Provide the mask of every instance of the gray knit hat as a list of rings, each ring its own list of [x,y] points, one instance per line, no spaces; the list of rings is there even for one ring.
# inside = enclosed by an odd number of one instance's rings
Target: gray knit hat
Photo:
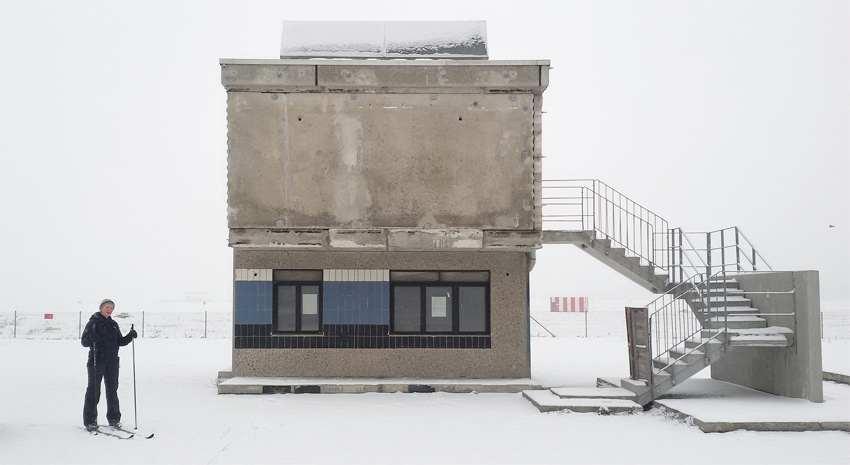
[[[105,299],[100,303],[99,307],[99,311],[105,304],[109,303],[113,304],[113,308],[115,306],[114,302],[110,299]]]

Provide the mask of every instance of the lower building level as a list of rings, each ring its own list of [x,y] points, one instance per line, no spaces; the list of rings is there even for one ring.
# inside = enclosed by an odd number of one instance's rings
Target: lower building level
[[[479,251],[470,252],[328,251],[286,251],[235,248],[234,264],[234,329],[233,376],[296,377],[526,378],[530,376],[528,281],[530,254],[526,252]]]

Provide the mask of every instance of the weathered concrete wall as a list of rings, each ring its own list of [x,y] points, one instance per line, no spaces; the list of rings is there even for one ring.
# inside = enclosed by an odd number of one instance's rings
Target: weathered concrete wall
[[[540,230],[540,121],[542,93],[548,83],[548,62],[481,62],[436,60],[424,62],[364,62],[360,60],[266,60],[258,61],[222,60],[222,82],[228,90],[228,227],[244,230],[250,242],[251,229],[410,228],[431,229]]]
[[[750,292],[747,296],[762,314],[780,314],[797,313],[795,317],[765,315],[770,325],[796,328],[796,339],[793,347],[783,348],[756,348],[748,347],[736,348],[730,355],[711,365],[711,373],[713,378],[788,397],[803,398],[816,402],[823,402],[823,383],[821,350],[819,279],[817,271],[786,272],[746,274],[736,276],[742,288]],[[780,294],[780,292],[795,289],[793,294]],[[767,294],[756,294],[751,292],[771,292]]]
[[[240,376],[372,377],[489,378],[530,378],[530,357],[528,345],[527,286],[529,255],[522,252],[369,252],[274,251],[235,249],[235,267],[254,269],[327,269],[331,268],[411,270],[490,270],[490,307],[491,349],[477,349],[235,349],[233,355],[233,375]]]
[[[487,95],[449,94],[435,95],[385,94],[274,94],[250,92],[230,92],[228,96],[229,146],[229,227],[234,228],[282,227],[407,227],[418,228],[471,227],[485,229],[533,229],[532,216],[532,95]]]

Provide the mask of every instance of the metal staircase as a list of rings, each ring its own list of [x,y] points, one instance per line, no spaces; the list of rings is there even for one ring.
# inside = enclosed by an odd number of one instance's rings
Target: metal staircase
[[[645,405],[739,347],[789,347],[795,344],[795,312],[766,315],[754,307],[751,298],[756,294],[785,294],[794,292],[793,282],[790,289],[747,289],[735,276],[755,276],[771,268],[737,227],[704,233],[686,233],[680,228],[669,228],[667,221],[598,180],[543,181],[543,222],[554,227],[543,230],[543,242],[575,245],[646,289],[662,295],[642,309],[636,309],[627,319],[644,318],[646,321],[629,321],[632,370],[631,378],[622,380],[621,386],[635,393],[635,402]]]

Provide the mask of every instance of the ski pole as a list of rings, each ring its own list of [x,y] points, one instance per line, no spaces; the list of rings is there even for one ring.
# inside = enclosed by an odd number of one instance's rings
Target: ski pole
[[[135,429],[138,429],[137,413],[136,390],[136,386],[135,353],[135,338],[133,338],[132,343],[133,372],[133,380],[134,402],[134,425]],[[131,323],[131,330],[133,330],[133,326]]]

